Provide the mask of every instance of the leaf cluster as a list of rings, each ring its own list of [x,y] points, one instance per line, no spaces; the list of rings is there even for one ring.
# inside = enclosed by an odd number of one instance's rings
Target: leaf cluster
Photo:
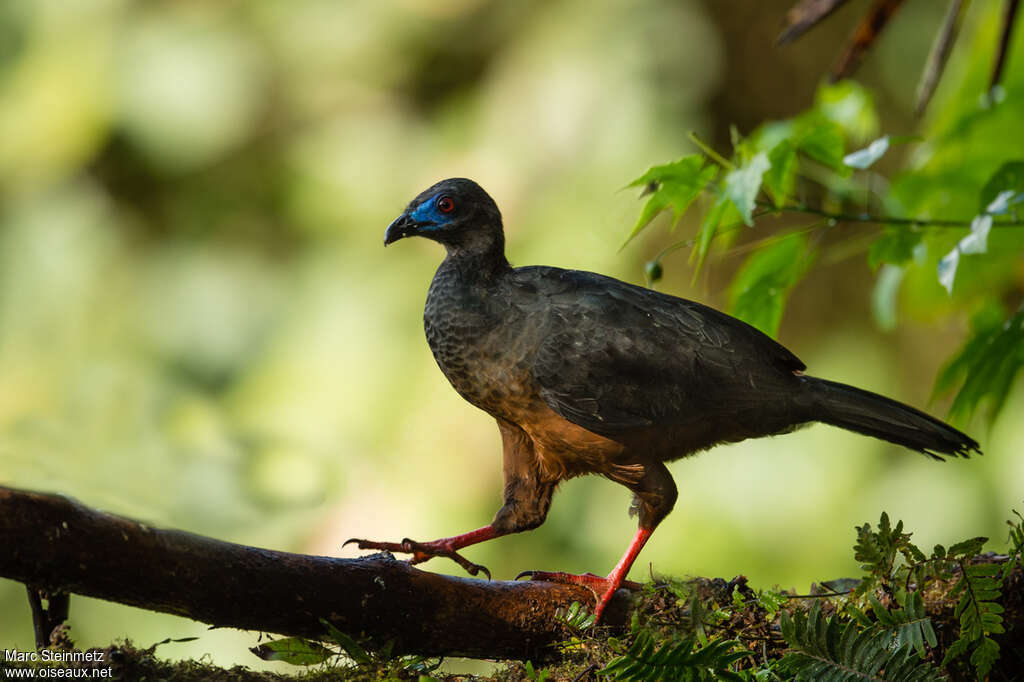
[[[960,625],[955,642],[947,649],[942,665],[947,665],[971,651],[970,662],[980,677],[986,676],[999,656],[999,645],[990,635],[1003,633],[1002,617],[1003,607],[999,602],[1003,577],[1007,569],[997,564],[972,561],[983,549],[988,538],[978,537],[959,542],[947,548],[937,544],[931,554],[926,556],[910,539],[911,534],[903,532],[902,521],[892,525],[886,513],[881,514],[877,531],[867,524],[856,529],[855,557],[868,574],[855,591],[869,603],[878,624],[888,630],[897,644],[911,646],[923,659],[927,648],[936,648],[937,639],[929,618],[925,615],[922,592],[930,580],[956,580],[947,597],[958,600],[953,611]],[[899,607],[885,607],[871,590],[879,586]],[[872,623],[864,613],[851,603],[847,610],[862,624]],[[1011,543],[1016,535],[1024,541],[1022,526],[1011,522]]]
[[[927,615],[920,591],[904,592],[901,607],[886,608],[874,594],[868,594],[867,598],[878,624],[888,630],[894,639],[894,645],[898,647],[909,646],[915,650],[920,658],[926,658],[926,647],[934,648],[939,644],[930,619]],[[866,626],[874,624],[852,604],[847,606],[847,611],[854,615],[857,621]]]
[[[926,171],[907,170],[892,184],[897,190],[880,190],[876,163],[897,145],[914,142],[955,146],[953,132],[934,140],[920,136],[882,135],[859,149],[847,150],[848,143],[863,143],[878,125],[871,94],[854,83],[845,82],[820,88],[814,107],[790,119],[766,122],[744,137],[734,129],[728,158],[691,134],[691,140],[704,152],[651,168],[627,186],[642,187],[646,200],[626,244],[649,226],[660,213],[670,214],[672,231],[694,205],[703,209],[694,234],[668,245],[644,267],[649,284],[663,277],[666,256],[688,246],[695,279],[715,243],[728,247],[744,227],[754,227],[763,216],[801,215],[801,224],[772,223],[784,226],[734,250],[751,252],[736,272],[729,288],[728,311],[770,335],[776,335],[788,297],[828,248],[865,248],[867,265],[879,271],[872,307],[879,324],[890,329],[897,321],[897,298],[910,268],[933,267],[929,287],[970,302],[967,312],[979,311],[972,337],[947,366],[936,382],[936,395],[957,389],[951,413],[955,421],[965,423],[983,402],[990,404],[989,419],[996,418],[1024,362],[1024,308],[1008,315],[1001,303],[1009,298],[983,286],[990,279],[1007,293],[1016,292],[1014,256],[1024,253],[1024,239],[1016,235],[1024,222],[1024,158],[1001,158],[977,183],[955,182],[957,166],[950,167],[942,177],[950,185],[944,192],[925,180]],[[878,225],[871,240],[824,241],[825,232],[842,223]],[[942,204],[954,191],[962,214],[950,218],[949,207]],[[914,204],[921,206],[918,214],[898,215]],[[956,147],[968,158],[973,149],[962,145]],[[959,113],[966,121],[973,112],[965,110]]]
[[[758,218],[777,209],[793,209],[797,204],[798,177],[823,170],[839,180],[848,176],[853,168],[866,168],[901,138],[883,137],[861,152],[844,156],[847,140],[857,139],[878,124],[872,99],[865,89],[849,81],[821,88],[814,107],[790,119],[767,122],[745,137],[733,129],[733,153],[728,159],[691,134],[691,140],[705,153],[685,156],[674,162],[653,167],[627,185],[642,188],[646,201],[626,240],[627,244],[663,212],[671,214],[670,228],[674,229],[683,214],[704,194],[706,211],[694,238],[671,245],[645,266],[649,281],[655,281],[663,275],[662,258],[682,246],[690,246],[695,277],[716,239],[730,240],[741,226],[752,227]],[[800,281],[816,255],[800,229],[788,229],[770,239],[747,260],[730,289],[732,313],[774,336],[788,292]]]
[[[721,639],[698,647],[696,636],[657,644],[650,631],[642,631],[636,637],[633,643],[625,653],[612,661],[597,674],[611,676],[616,680],[639,681],[683,680],[695,682],[709,680],[741,680],[744,679],[730,668],[735,662],[749,656],[749,652],[740,649],[738,641]]]
[[[960,386],[949,410],[953,421],[965,422],[981,404],[988,404],[990,418],[994,419],[1002,410],[1016,377],[1024,364],[1024,307],[1006,319],[1001,303],[992,303],[979,310],[972,319],[972,336],[941,371],[936,381],[934,395],[949,393],[955,386]]]
[[[970,661],[982,679],[986,676],[1000,655],[999,646],[990,636],[1003,633],[1002,616],[1004,609],[997,601],[1001,595],[1000,565],[992,563],[969,564],[960,560],[961,577],[950,594],[959,597],[954,613],[959,620],[960,628],[959,637],[947,651],[943,664],[947,664],[971,651]]]
[[[819,602],[815,600],[808,614],[797,611],[791,616],[784,610],[779,621],[783,636],[792,649],[779,663],[779,670],[792,675],[798,680],[819,680],[839,682],[850,680],[879,680],[917,682],[940,679],[939,671],[930,664],[917,658],[911,645],[898,642],[886,627],[879,625],[862,627],[854,620],[843,622],[839,615],[824,616]]]
[[[443,660],[414,655],[397,657],[393,655],[393,642],[389,642],[378,650],[370,650],[326,620],[320,619],[326,630],[323,644],[300,637],[288,637],[270,641],[249,650],[263,660],[282,662],[298,666],[322,665],[329,668],[343,667],[350,669],[377,669],[381,671],[398,671],[405,675],[415,675],[422,679],[430,679],[429,674],[438,668]]]

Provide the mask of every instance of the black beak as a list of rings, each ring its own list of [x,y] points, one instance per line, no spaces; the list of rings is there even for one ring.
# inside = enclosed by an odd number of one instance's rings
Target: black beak
[[[403,213],[389,225],[386,231],[384,242],[385,246],[406,237],[414,235],[418,232],[419,223],[407,213]]]

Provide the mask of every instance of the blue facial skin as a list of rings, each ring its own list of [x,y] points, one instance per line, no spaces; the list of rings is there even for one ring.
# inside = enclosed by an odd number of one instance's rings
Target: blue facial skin
[[[450,218],[448,215],[441,213],[437,206],[437,200],[442,195],[438,194],[423,202],[409,215],[418,225],[419,230],[423,232],[430,231],[435,231],[443,228]]]

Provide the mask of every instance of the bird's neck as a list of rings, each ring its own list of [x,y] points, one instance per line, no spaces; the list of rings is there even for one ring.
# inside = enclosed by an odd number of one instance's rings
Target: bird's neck
[[[462,248],[458,246],[447,246],[447,255],[440,269],[456,273],[461,281],[486,284],[504,275],[512,269],[504,253],[504,245],[501,243],[492,245],[485,249]]]

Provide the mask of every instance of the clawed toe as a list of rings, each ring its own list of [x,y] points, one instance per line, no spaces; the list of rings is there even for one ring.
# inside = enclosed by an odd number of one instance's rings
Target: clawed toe
[[[617,577],[615,571],[607,577],[598,576],[592,573],[580,574],[573,574],[561,572],[533,571],[523,571],[516,576],[516,580],[527,576],[531,581],[542,581],[563,584],[579,585],[588,588],[594,593],[596,600],[596,606],[594,611],[595,623],[601,621],[602,615],[615,594],[619,588],[626,588],[632,590],[639,590],[643,587],[640,584]]]
[[[343,545],[356,544],[357,548],[408,554],[413,555],[406,561],[413,565],[421,563],[435,557],[445,557],[454,561],[471,575],[475,576],[482,573],[490,580],[492,575],[485,566],[471,562],[456,551],[435,543],[422,543],[406,538],[399,542],[384,542],[353,538],[346,541]]]
[[[519,573],[515,578],[517,580],[526,577],[534,581],[540,581],[567,584],[583,585],[592,589],[599,594],[602,594],[612,586],[612,582],[608,578],[591,573],[575,574],[560,572],[555,572],[528,570]],[[635,591],[642,589],[642,585],[633,581],[623,580],[616,588],[625,588]]]
[[[355,538],[350,538],[343,543],[342,547],[352,544],[356,544],[357,548],[363,550],[372,550],[385,551],[395,553],[413,553],[414,551],[410,545],[411,541],[405,538],[401,543],[391,542],[384,542]]]
[[[439,552],[436,556],[444,556],[451,559],[457,563],[472,576],[482,573],[486,576],[487,580],[491,580],[491,575],[489,569],[482,565],[471,562],[460,555],[456,552]]]

